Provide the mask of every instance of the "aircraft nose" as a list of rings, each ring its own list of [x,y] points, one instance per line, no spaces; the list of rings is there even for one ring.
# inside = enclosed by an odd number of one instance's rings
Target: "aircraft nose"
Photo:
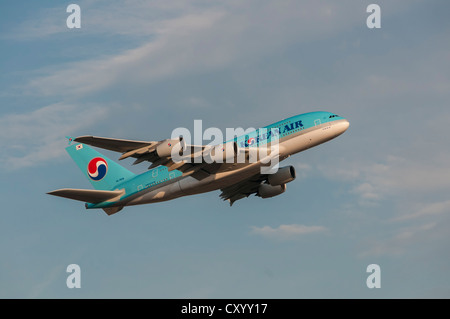
[[[345,119],[343,120],[341,120],[338,124],[337,122],[338,128],[337,126],[338,131],[338,135],[339,135],[345,132],[349,127],[349,121]]]
[[[343,125],[343,131],[345,132],[349,127],[349,122],[350,121],[346,120],[344,121],[342,127]]]

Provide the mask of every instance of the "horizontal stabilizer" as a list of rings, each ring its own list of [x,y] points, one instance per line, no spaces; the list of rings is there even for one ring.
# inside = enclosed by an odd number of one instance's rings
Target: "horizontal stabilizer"
[[[49,192],[48,194],[81,201],[95,204],[107,201],[118,201],[121,196],[125,194],[124,190],[109,191],[105,190],[76,189],[60,189],[53,191]]]

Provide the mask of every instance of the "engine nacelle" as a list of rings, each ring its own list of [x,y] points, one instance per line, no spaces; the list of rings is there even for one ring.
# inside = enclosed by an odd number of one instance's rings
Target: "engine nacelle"
[[[286,188],[286,184],[277,185],[273,186],[269,184],[261,184],[258,189],[257,193],[257,197],[258,196],[262,198],[268,198],[276,196],[281,194],[285,192]]]
[[[273,186],[280,185],[293,181],[296,177],[296,175],[295,168],[292,166],[289,166],[285,167],[279,168],[277,172],[273,174],[269,174],[268,176],[268,180],[269,184]]]
[[[176,145],[180,144],[178,147],[180,153],[184,151],[185,147],[184,139],[181,135],[178,139],[167,139],[162,141],[156,148],[156,152],[159,157],[171,157],[172,150]]]

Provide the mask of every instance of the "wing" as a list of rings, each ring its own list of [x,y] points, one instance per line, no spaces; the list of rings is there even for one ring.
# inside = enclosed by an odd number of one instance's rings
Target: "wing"
[[[176,169],[181,171],[186,175],[191,175],[198,179],[202,179],[212,174],[217,173],[220,169],[224,169],[232,164],[220,163],[206,163],[203,159],[199,161],[191,160],[187,162],[181,161],[175,161],[170,157],[171,149],[167,145],[171,147],[175,144],[182,142],[182,138],[173,140],[151,141],[139,141],[99,137],[93,136],[83,136],[75,138],[74,141],[105,149],[122,153],[120,160],[130,157],[137,158],[133,164],[137,164],[146,161],[153,163],[148,167],[151,169],[161,165],[168,167],[169,171]],[[190,159],[200,156],[207,146],[185,145],[184,143],[182,146],[184,150],[189,149]]]
[[[225,188],[221,189],[222,193],[221,192],[220,197],[224,200],[228,200],[231,207],[234,202],[238,200],[249,196],[254,193],[256,194],[261,183],[267,180],[267,174],[256,174],[256,175]]]
[[[168,139],[160,141],[138,141],[89,136],[76,137],[74,141],[105,149],[122,153],[120,160],[131,157],[136,158],[134,165],[146,161],[151,162],[149,169],[162,165],[167,167],[169,171],[176,170],[180,171],[186,176],[190,175],[199,180],[220,172],[233,170],[241,168],[249,163],[251,156],[257,156],[259,150],[257,147],[245,148],[238,148],[237,143],[233,142],[226,143],[217,149],[216,146],[208,145],[186,145],[182,137],[175,139]],[[179,144],[180,148],[186,156],[183,155],[186,161],[174,160],[171,156],[172,148]],[[226,156],[236,158],[239,152],[244,153],[244,160],[242,163],[234,161],[229,163],[225,160]],[[209,154],[210,158],[221,158],[223,161],[205,161],[204,154]]]
[[[139,141],[119,139],[108,138],[91,136],[80,136],[82,137],[77,137],[74,141],[87,144],[93,146],[113,151],[124,153],[134,150],[151,147],[159,142],[147,141]]]

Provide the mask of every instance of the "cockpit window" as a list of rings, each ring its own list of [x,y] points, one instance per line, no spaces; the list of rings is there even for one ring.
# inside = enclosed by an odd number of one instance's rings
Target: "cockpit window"
[[[329,118],[339,117],[338,116],[338,115],[330,115]]]

